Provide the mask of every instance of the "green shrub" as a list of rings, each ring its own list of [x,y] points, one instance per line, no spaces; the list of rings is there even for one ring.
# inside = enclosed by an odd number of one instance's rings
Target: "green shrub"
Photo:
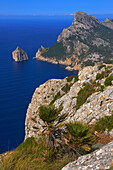
[[[89,128],[86,124],[84,124],[77,122],[73,122],[75,123],[69,123],[65,126],[67,126],[67,129],[71,136],[73,141],[77,143],[78,143],[82,144],[80,143],[85,144],[87,143],[87,144],[91,142],[92,140],[92,135]]]
[[[71,84],[65,83],[67,84],[63,87],[62,88],[61,90],[65,92],[66,94],[68,92],[73,84],[72,82]]]
[[[106,68],[106,65],[102,64],[100,67],[101,70],[103,67]]]
[[[104,87],[102,84],[101,87],[100,91],[102,91],[103,93]]]
[[[86,101],[89,96],[94,92],[95,92],[94,88],[91,84],[87,83],[88,84],[84,84],[84,86],[78,93],[76,107],[76,109],[79,109],[81,105],[83,105]]]
[[[78,81],[78,76],[74,76],[72,75],[66,78],[68,82],[71,82],[74,77],[75,82]]]
[[[109,86],[113,84],[112,83],[111,81],[113,80],[113,75],[110,75],[107,79],[106,77],[105,83],[104,81],[105,86]]]
[[[110,72],[112,71],[107,68],[106,67],[104,72],[103,70],[102,72],[97,74],[96,79],[96,80],[100,80],[106,77],[108,77],[109,73],[112,73]]]
[[[95,130],[99,132],[102,131],[102,132],[106,130],[107,128],[109,132],[111,130],[113,129],[113,115],[111,116],[106,116],[102,118],[97,121],[94,127],[94,131]]]
[[[56,106],[53,105],[49,106],[51,105],[47,106],[40,106],[39,111],[39,115],[41,119],[45,122],[50,123],[57,119],[59,114],[62,109],[61,105],[58,109],[54,107]]]
[[[101,79],[103,79],[105,76],[104,72],[105,73],[103,70],[102,73],[98,73],[96,77],[96,80]]]
[[[61,95],[59,91],[55,96],[54,98],[50,103],[51,106],[57,99],[61,97]]]

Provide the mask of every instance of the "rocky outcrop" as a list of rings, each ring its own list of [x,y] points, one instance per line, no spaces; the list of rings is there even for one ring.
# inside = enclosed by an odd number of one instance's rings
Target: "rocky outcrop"
[[[13,58],[16,62],[19,62],[24,60],[28,60],[29,59],[27,54],[24,50],[19,47],[17,47],[15,51],[12,52]]]
[[[25,138],[33,136],[37,138],[39,134],[40,134],[44,131],[45,127],[44,129],[45,124],[44,123],[39,117],[38,110],[41,105],[46,105],[50,103],[53,99],[55,96],[67,82],[67,80],[66,79],[60,80],[62,79],[53,79],[48,81],[42,85],[38,86],[40,87],[36,89],[32,98],[32,100],[30,104],[29,105],[26,116],[25,129],[26,134]]]
[[[64,147],[64,145],[69,146],[69,150],[77,154],[77,148],[72,146],[69,142],[68,133],[66,126],[67,123],[74,122],[76,121],[88,124],[92,127],[97,120],[105,116],[111,116],[113,113],[113,80],[111,86],[106,86],[103,90],[99,90],[101,86],[103,86],[106,80],[106,76],[101,79],[97,79],[97,75],[107,72],[107,77],[113,74],[113,64],[106,64],[100,65],[90,66],[86,67],[79,71],[78,76],[79,80],[75,81],[75,77],[62,79],[52,79],[41,85],[36,89],[33,95],[31,103],[30,103],[26,114],[25,129],[25,139],[29,137],[33,137],[38,138],[41,134],[45,135],[49,134],[49,130],[47,128],[47,124],[40,118],[39,113],[39,107],[43,105],[50,106],[52,101],[54,104],[55,108],[62,108],[59,114],[59,118],[56,118],[52,123],[52,131],[51,131],[54,136],[55,140],[54,145],[59,148],[59,146]],[[99,150],[95,151],[90,154],[80,157],[75,161],[67,165],[62,169],[64,170],[79,169],[77,170],[84,169],[82,170],[89,169],[108,169],[112,165],[113,155],[113,141]],[[85,102],[81,105],[79,109],[76,108],[77,100],[80,91],[86,83],[93,84],[99,84],[99,86],[95,88],[95,92],[91,93]],[[103,134],[110,138],[105,144],[113,140],[113,128],[109,132],[107,128]],[[87,145],[90,152],[93,146]],[[96,130],[94,134],[97,134]],[[104,141],[106,137],[105,136]]]
[[[61,104],[62,105],[62,109],[60,113],[60,116],[67,114],[63,122],[64,124],[73,121],[79,121],[84,123],[93,124],[100,118],[106,115],[112,115],[113,105],[113,86],[111,86],[105,87],[103,93],[102,91],[98,91],[94,93],[88,97],[86,102],[77,110],[76,109],[76,105],[78,93],[85,83],[95,81],[97,73],[100,73],[106,69],[103,66],[102,69],[99,65],[93,66],[95,67],[90,66],[86,67],[80,71],[79,71],[78,75],[79,79],[78,81],[74,83],[74,79],[70,82],[67,81],[67,78],[63,79],[59,79],[57,80],[53,79],[48,81],[42,85],[39,86],[35,91],[30,104],[29,105],[26,116],[26,120],[25,124],[26,130],[26,136],[25,138],[32,136],[38,137],[38,135],[42,133],[45,129],[45,124],[39,117],[39,110],[38,110],[41,105],[48,105],[53,100],[55,96],[59,93],[59,97],[54,101],[54,105],[58,108]],[[105,65],[107,66],[105,67],[110,69],[110,73],[108,74],[113,74],[113,65]],[[104,82],[106,78],[105,78],[101,80],[96,80],[96,81],[102,85],[103,85]],[[67,84],[71,84],[70,89],[67,91],[63,90],[66,88]],[[60,124],[61,123],[56,120],[54,123],[55,126]],[[61,127],[64,128],[66,127]]]
[[[64,170],[99,170],[97,169],[108,170],[113,164],[113,141],[108,144],[104,146],[99,150],[93,152],[93,153],[86,155],[83,156],[78,158],[79,159],[75,161],[68,164],[63,168],[61,169]]]
[[[79,69],[79,70],[83,67],[89,65],[96,65],[94,64],[101,61],[107,63],[112,63],[113,57],[113,48],[112,44],[113,40],[113,22],[111,19],[107,19],[103,22],[98,21],[95,17],[86,13],[79,11],[75,13],[74,19],[71,26],[63,29],[62,33],[58,36],[57,43],[52,46],[48,48],[41,48],[36,55],[37,58],[47,61],[68,65],[67,69],[71,70],[72,69]],[[42,56],[45,58],[40,58],[40,56]],[[68,63],[67,60],[71,60]]]

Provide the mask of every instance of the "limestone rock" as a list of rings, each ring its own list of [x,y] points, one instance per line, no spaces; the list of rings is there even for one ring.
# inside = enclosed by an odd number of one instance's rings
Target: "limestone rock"
[[[24,60],[28,60],[29,59],[27,54],[24,50],[19,47],[17,47],[15,51],[12,52],[13,58],[16,62],[23,61]]]
[[[93,152],[93,153],[79,157],[78,160],[75,161],[68,164],[63,168],[61,169],[64,170],[99,170],[97,169],[107,170],[112,166],[113,156],[113,141],[104,146],[100,149],[96,151]]]
[[[64,79],[55,79],[49,80],[45,83],[44,84],[39,86],[35,91],[33,95],[31,103],[30,103],[27,111],[26,118],[25,126],[26,136],[25,138],[32,136],[39,137],[37,136],[43,132],[45,128],[45,124],[39,117],[38,110],[41,105],[48,105],[58,93],[59,92],[60,92],[60,96],[59,97],[54,103],[55,107],[58,108],[61,104],[63,108],[61,112],[60,111],[60,116],[65,115],[63,114],[68,114],[66,118],[64,119],[63,124],[68,123],[72,121],[79,121],[85,123],[91,124],[95,123],[98,119],[106,115],[110,115],[112,114],[113,106],[113,86],[109,86],[105,88],[103,92],[100,91],[92,94],[92,95],[88,97],[87,101],[77,110],[76,109],[76,105],[77,97],[78,93],[83,86],[84,82],[90,82],[95,80],[97,74],[102,72],[105,68],[101,68],[101,70],[99,65],[95,65],[94,67],[90,66],[83,68],[78,74],[79,79],[78,81],[74,83],[74,80],[71,81],[72,85],[68,92],[65,92],[61,89],[68,83],[66,78]],[[106,65],[106,67],[111,67],[111,73],[113,69],[113,65]],[[99,84],[100,82],[102,86],[105,80],[104,78],[103,80],[99,80]],[[54,124],[55,126],[58,125],[58,121],[55,121]]]

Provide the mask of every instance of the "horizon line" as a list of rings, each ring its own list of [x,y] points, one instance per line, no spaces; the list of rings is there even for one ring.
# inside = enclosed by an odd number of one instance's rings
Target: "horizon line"
[[[60,16],[58,17],[63,16],[74,16],[76,12],[75,13],[63,14],[0,14],[0,17],[35,17],[33,18],[38,17],[49,17]],[[107,18],[107,15],[113,15],[113,13],[94,13],[92,14],[87,14],[89,15],[100,16],[104,15],[104,18],[106,16]]]

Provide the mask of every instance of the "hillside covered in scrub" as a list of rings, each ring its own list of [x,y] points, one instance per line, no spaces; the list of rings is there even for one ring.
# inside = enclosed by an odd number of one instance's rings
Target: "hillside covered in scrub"
[[[41,169],[53,170],[51,169],[59,170],[63,168],[63,170],[78,169],[82,168],[91,169],[107,169],[112,168],[113,152],[113,64],[101,64],[103,65],[88,66],[79,71],[78,76],[73,76],[67,77],[63,79],[52,79],[39,86],[35,91],[32,98],[31,102],[28,107],[26,115],[25,128],[25,140],[15,151],[7,153],[6,157],[2,154],[0,166],[6,170],[15,169]]]
[[[74,19],[71,26],[63,29],[62,33],[58,36],[57,43],[47,48],[41,47],[36,54],[36,58],[57,64],[61,64],[68,65],[67,69],[73,69],[78,70],[84,66],[93,65],[98,62],[111,63],[113,62],[113,20],[109,19],[107,19],[104,21],[100,21],[96,19],[96,17],[80,11],[79,11],[75,13]]]

